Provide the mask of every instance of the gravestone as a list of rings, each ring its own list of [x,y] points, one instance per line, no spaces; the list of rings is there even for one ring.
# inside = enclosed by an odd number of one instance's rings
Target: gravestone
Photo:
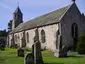
[[[33,56],[32,53],[28,53],[25,57],[24,64],[34,64],[33,60]]]
[[[58,37],[58,49],[54,55],[54,56],[59,57],[67,57],[67,52],[69,51],[68,47],[64,46],[62,46],[62,36],[60,34]]]
[[[54,56],[59,57],[61,57],[61,53],[62,47],[62,36],[60,35],[58,35],[58,49],[57,49],[55,54],[54,55]]]
[[[64,45],[60,51],[60,57],[67,57],[68,47],[65,46]]]
[[[20,47],[17,51],[17,56],[22,57],[24,57],[24,50],[21,48]]]
[[[41,51],[41,45],[39,41],[39,38],[38,27],[35,31],[34,44],[34,52],[33,50],[34,56],[34,64],[43,64],[42,56]]]
[[[26,56],[24,62],[25,60],[25,64],[44,64],[42,58],[41,49],[41,45],[39,41],[38,29],[38,27],[35,31],[34,44],[33,42],[32,49],[32,53],[30,55],[29,52]]]
[[[33,61],[34,59],[34,43],[32,46],[32,51]]]
[[[0,48],[1,50],[5,50],[5,47],[6,43],[4,39],[2,38],[0,38]]]

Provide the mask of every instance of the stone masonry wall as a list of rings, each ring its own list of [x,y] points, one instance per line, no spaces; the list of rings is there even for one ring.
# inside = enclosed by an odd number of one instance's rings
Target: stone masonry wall
[[[84,27],[85,23],[85,22],[83,22],[81,18],[81,14],[79,10],[78,9],[75,4],[73,4],[66,14],[64,16],[61,21],[61,25],[60,23],[61,29],[62,38],[63,40],[62,39],[63,45],[69,46],[73,45],[73,39],[71,33],[71,28],[73,23],[76,23],[78,27],[78,37],[81,36],[79,35],[83,33],[85,29],[84,30],[85,25]],[[83,24],[84,24],[84,25],[83,26]]]
[[[56,33],[58,29],[58,24],[54,24],[54,25],[43,26],[43,27],[39,27],[38,30],[39,31],[39,39],[41,43],[41,47],[43,50],[45,48],[52,51],[55,51],[56,50]],[[34,42],[35,30],[37,28],[31,29],[31,30],[27,30],[25,31],[25,41],[26,41],[26,47],[28,47],[28,48],[32,48],[32,46]],[[14,36],[15,38],[14,38],[15,44],[17,44],[18,46],[22,47],[23,30],[22,32],[15,33]],[[46,42],[44,43],[41,42],[41,30],[44,30],[45,31],[45,36],[46,36]],[[27,31],[29,35],[29,42],[27,42]],[[10,34],[9,41],[10,42],[9,44],[11,45],[11,40],[10,39],[12,37]],[[17,38],[17,41],[16,38]],[[15,35],[17,35],[15,36]],[[16,37],[17,36],[17,37]]]

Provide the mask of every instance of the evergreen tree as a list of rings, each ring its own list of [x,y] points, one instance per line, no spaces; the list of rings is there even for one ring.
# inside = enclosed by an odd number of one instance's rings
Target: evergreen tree
[[[85,54],[85,33],[83,33],[80,37],[78,42],[77,49],[78,53],[83,54]]]

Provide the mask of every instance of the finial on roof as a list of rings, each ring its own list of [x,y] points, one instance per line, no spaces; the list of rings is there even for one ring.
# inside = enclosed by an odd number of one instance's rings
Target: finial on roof
[[[19,0],[18,0],[17,4],[19,7]]]
[[[75,0],[73,0],[71,1],[75,3]]]

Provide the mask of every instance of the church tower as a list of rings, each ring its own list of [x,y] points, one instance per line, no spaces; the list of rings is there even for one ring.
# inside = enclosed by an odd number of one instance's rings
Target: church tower
[[[18,6],[13,14],[13,18],[12,25],[12,30],[17,27],[20,23],[23,23],[23,15],[19,7],[20,6]]]

